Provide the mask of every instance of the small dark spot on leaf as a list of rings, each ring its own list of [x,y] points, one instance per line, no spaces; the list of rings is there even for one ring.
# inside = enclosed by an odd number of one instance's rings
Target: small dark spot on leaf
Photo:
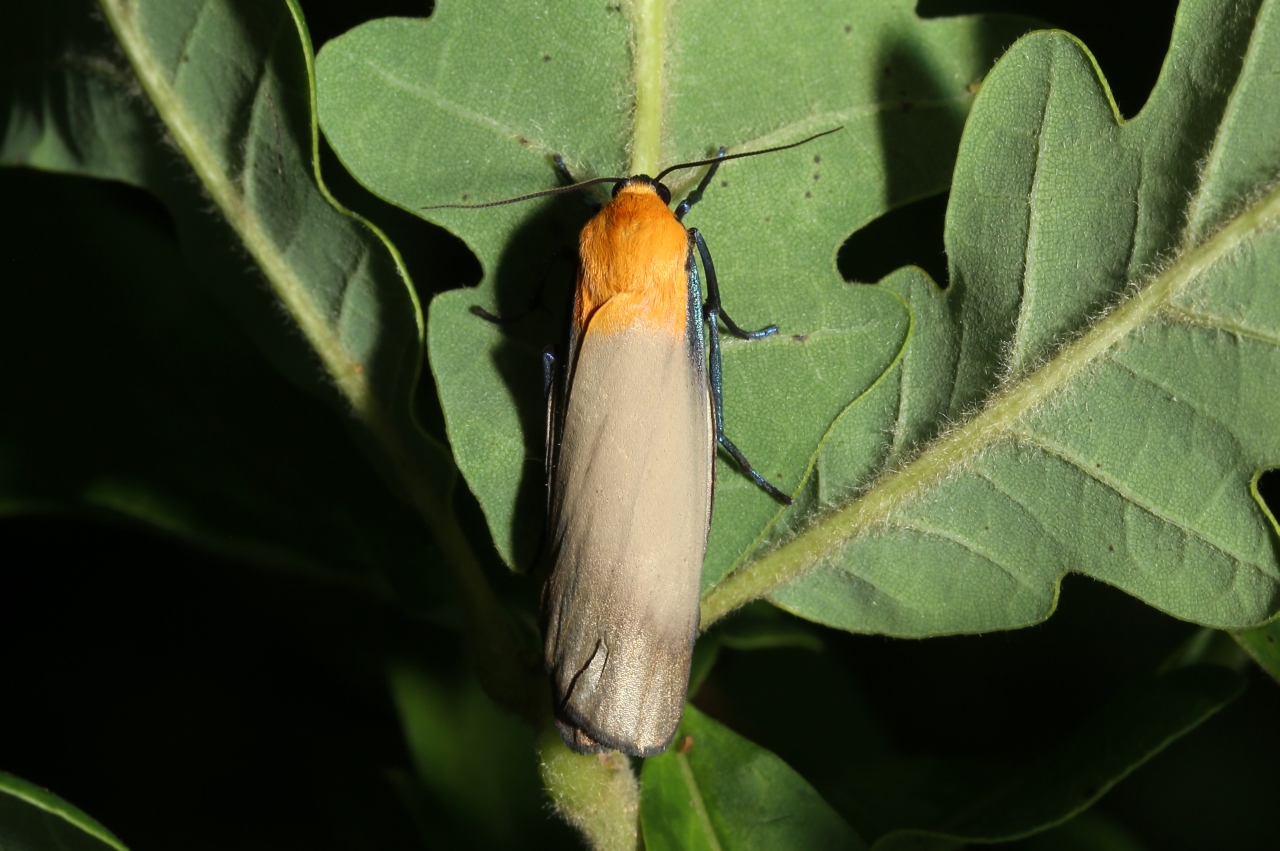
[[[185,54],[183,54],[180,61],[183,63],[186,63],[190,61],[190,59],[189,55]]]
[[[461,196],[461,200],[465,201],[470,199],[469,198],[469,194],[465,193],[464,192]]]
[[[852,32],[852,26],[850,25],[845,25],[844,28],[844,32],[847,34]]]
[[[606,7],[607,10],[619,13],[621,13],[622,9],[621,3],[616,5],[610,5]]]
[[[816,164],[821,162],[821,156],[816,154],[813,158],[813,162]]]
[[[1272,635],[1268,634],[1264,637],[1266,637],[1266,641],[1269,643],[1275,643],[1275,639]]]
[[[686,735],[681,740],[679,747],[679,752],[683,754],[687,754],[693,749],[694,739],[692,735]]]
[[[544,62],[550,62],[552,58],[549,54],[544,54],[542,58],[543,63]]]
[[[991,529],[990,528],[989,524],[983,526],[984,531],[988,531]]]
[[[1109,544],[1108,547],[1108,551],[1110,552],[1114,552],[1114,545]]]
[[[792,336],[792,340],[796,342],[806,342],[808,335],[806,334],[796,334]]]
[[[765,222],[767,222],[771,221],[771,216],[765,216],[764,219]]]
[[[517,142],[522,146],[529,146],[529,140],[522,136],[517,137]]]
[[[719,184],[723,187],[727,187],[729,184],[728,185],[727,181],[721,181],[721,184]]]
[[[1095,468],[1100,469],[1101,465],[1100,463],[1095,463]]]
[[[815,172],[812,178],[816,181],[820,179],[820,173]]]
[[[812,193],[808,191],[805,192],[805,196],[806,198],[810,198],[812,197]]]

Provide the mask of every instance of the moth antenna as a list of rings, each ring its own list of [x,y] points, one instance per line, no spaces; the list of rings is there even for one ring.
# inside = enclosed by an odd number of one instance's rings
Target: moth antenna
[[[516,203],[537,198],[564,194],[580,190],[590,186],[605,183],[615,183],[626,178],[610,177],[599,177],[570,185],[532,193],[508,199],[478,204],[447,204],[427,206],[418,209],[424,210],[451,209],[480,209]]]
[[[678,164],[669,167],[661,172],[653,179],[660,182],[663,177],[672,172],[678,170],[725,162],[729,160],[750,157],[794,148],[843,129],[842,125],[835,128],[819,133],[797,142],[754,151],[750,151]]]

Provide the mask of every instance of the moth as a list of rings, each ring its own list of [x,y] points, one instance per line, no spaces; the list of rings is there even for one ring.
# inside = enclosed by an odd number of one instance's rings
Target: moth
[[[792,500],[764,478],[725,435],[719,323],[740,339],[757,340],[776,334],[776,326],[745,332],[723,311],[714,264],[702,234],[682,222],[725,160],[789,149],[841,129],[836,128],[792,144],[670,166],[655,177],[599,178],[498,203],[510,203],[612,181],[612,199],[583,227],[567,349],[562,365],[549,350],[544,356],[547,421],[548,524],[546,554],[551,569],[543,591],[544,664],[551,680],[555,721],[567,746],[582,753],[613,749],[637,756],[653,756],[668,748],[682,716],[699,619],[701,573],[714,499],[717,446],[722,447],[763,490],[787,505]],[[664,177],[676,170],[710,166],[700,183],[673,211]]]

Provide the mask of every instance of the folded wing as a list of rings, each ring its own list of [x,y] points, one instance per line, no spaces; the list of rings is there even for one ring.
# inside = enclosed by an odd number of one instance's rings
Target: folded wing
[[[623,293],[600,307],[585,330],[571,368],[550,503],[551,574],[545,591],[546,665],[552,676],[557,719],[568,743],[582,752],[607,747],[642,756],[661,752],[669,744],[681,716],[688,681],[690,657],[697,630],[701,571],[710,514],[714,469],[714,435],[701,342],[637,321],[642,308]]]

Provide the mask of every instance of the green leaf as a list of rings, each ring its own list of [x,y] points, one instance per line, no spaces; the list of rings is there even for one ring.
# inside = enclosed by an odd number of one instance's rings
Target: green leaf
[[[683,3],[668,16],[663,3],[567,4],[544,16],[514,2],[441,2],[430,20],[390,19],[370,22],[325,45],[318,60],[322,125],[340,159],[367,188],[410,211],[437,204],[500,199],[556,185],[550,157],[561,153],[577,178],[645,171],[714,153],[721,144],[736,152],[792,141],[843,124],[844,130],[809,147],[722,167],[717,184],[688,219],[706,234],[723,281],[727,308],[744,325],[780,324],[781,336],[751,345],[729,340],[725,347],[726,415],[731,437],[768,477],[797,492],[833,419],[881,379],[905,345],[911,320],[902,296],[891,287],[850,287],[835,272],[834,253],[850,231],[897,205],[946,189],[971,85],[1024,24],[1000,17],[920,21],[911,2],[840,3],[812,16],[770,3]],[[424,214],[465,239],[486,271],[479,289],[437,295],[429,313],[429,352],[458,466],[482,505],[500,554],[514,565],[531,560],[541,527],[543,428],[539,351],[561,337],[568,266],[554,263],[545,306],[511,328],[498,328],[469,313],[474,304],[508,316],[526,307],[556,246],[572,244],[589,211],[576,196],[484,210],[434,210]],[[722,466],[703,582],[712,586],[781,518],[776,504],[737,471]],[[926,286],[917,270],[894,278],[903,288]],[[677,197],[700,175],[688,171],[672,181]]]
[[[1233,631],[1231,635],[1242,648],[1272,677],[1280,682],[1280,621],[1273,621],[1253,629]]]
[[[450,482],[449,463],[441,448],[413,428],[410,403],[420,362],[420,313],[395,252],[371,226],[336,206],[319,180],[316,127],[313,120],[310,46],[299,8],[288,3],[208,2],[103,2],[104,11],[143,88],[175,142],[305,340],[307,358],[317,360],[340,400],[368,429],[412,498],[430,505],[427,514],[439,514]],[[278,321],[263,331],[281,339],[294,335]]]
[[[431,553],[416,517],[370,469],[338,416],[281,378],[201,287],[194,285],[166,219],[137,189],[25,170],[0,170],[0,196],[8,209],[23,210],[0,233],[5,285],[0,288],[0,400],[23,415],[0,418],[0,513],[73,509],[129,518],[240,558],[267,564],[346,574],[375,589],[388,580],[415,608],[438,605],[448,591],[420,566]]]
[[[451,500],[456,471],[446,449],[419,429],[412,400],[422,363],[422,320],[415,294],[394,248],[368,223],[337,205],[320,179],[311,43],[296,2],[103,0],[101,8],[133,70],[121,69],[110,42],[78,43],[86,28],[61,28],[65,17],[91,13],[83,3],[64,0],[37,19],[44,31],[26,36],[45,41],[55,59],[24,70],[15,87],[13,118],[0,161],[92,174],[103,157],[83,159],[81,153],[121,145],[109,159],[109,175],[147,188],[166,204],[174,218],[185,255],[215,295],[232,309],[260,347],[284,373],[358,422],[356,434],[380,471],[421,514],[463,591],[461,610],[472,633],[486,685],[514,703],[524,699],[524,676],[515,665],[508,629],[453,514]],[[109,114],[103,138],[89,143],[98,113]],[[138,85],[162,123],[163,138],[137,91]],[[83,71],[104,67],[111,72],[86,82]],[[235,244],[245,249],[256,268],[248,269]],[[176,163],[166,141],[176,147],[186,162]],[[221,218],[207,214],[210,199]]]
[[[106,4],[107,17],[118,28],[135,69],[121,65],[109,32],[88,2],[61,0],[6,13],[5,31],[15,50],[8,94],[10,110],[0,162],[125,181],[152,191],[173,214],[182,247],[203,284],[234,310],[269,356],[296,382],[387,434],[405,426],[420,352],[413,293],[402,278],[394,253],[369,227],[329,202],[313,165],[316,140],[309,101],[308,48],[299,16],[286,4],[216,3]],[[208,215],[208,200],[175,160],[137,91],[140,81],[230,227]],[[262,271],[245,269],[244,257],[226,249],[228,237],[241,239]],[[406,453],[408,441],[440,460],[426,440],[398,433],[386,438]],[[280,320],[281,301],[303,335]],[[263,290],[264,275],[275,295]],[[317,375],[317,358],[327,375]]]
[[[863,831],[877,837],[872,846],[877,851],[918,851],[955,848],[967,843],[994,843],[1028,836],[1063,823],[1089,807],[1115,785],[1179,737],[1185,735],[1238,696],[1244,686],[1243,678],[1233,671],[1215,665],[1195,665],[1147,677],[1128,686],[1056,748],[1029,765],[1018,767],[902,758],[856,766],[834,791],[833,802],[839,807],[848,802],[855,811],[871,815]]]
[[[0,772],[0,847],[17,851],[102,851],[109,848],[115,851],[127,851],[126,847],[109,831],[92,818],[57,796],[33,784],[5,772]]]
[[[803,778],[773,754],[739,736],[688,705],[673,746],[666,754],[645,760],[641,780],[641,822],[647,851],[674,849],[790,849],[860,849],[866,847],[859,837]]]
[[[440,802],[435,808],[417,807],[424,838],[430,847],[442,847],[464,841],[470,847],[503,848],[551,847],[573,841],[563,825],[547,818],[534,748],[535,732],[517,717],[503,712],[487,697],[473,678],[447,678],[406,661],[394,661],[389,667],[390,686],[419,786]]]
[[[917,329],[899,365],[836,427],[832,446],[879,434],[946,432],[922,450],[869,472],[823,450],[817,470],[840,473],[828,487],[859,492],[738,573],[704,601],[703,624],[762,594],[795,614],[854,631],[916,636],[1010,628],[1037,622],[1053,612],[1062,575],[1073,570],[1101,579],[1177,617],[1216,627],[1248,627],[1272,617],[1280,600],[1280,564],[1275,521],[1256,497],[1255,479],[1279,460],[1280,292],[1272,284],[1280,266],[1280,191],[1265,182],[1280,171],[1280,104],[1272,85],[1280,67],[1280,6],[1188,0],[1179,11],[1163,72],[1140,116],[1122,122],[1088,50],[1065,33],[1034,33],[1015,44],[987,78],[967,123],[956,166],[945,231],[952,279],[947,294],[919,293],[910,298]]]

